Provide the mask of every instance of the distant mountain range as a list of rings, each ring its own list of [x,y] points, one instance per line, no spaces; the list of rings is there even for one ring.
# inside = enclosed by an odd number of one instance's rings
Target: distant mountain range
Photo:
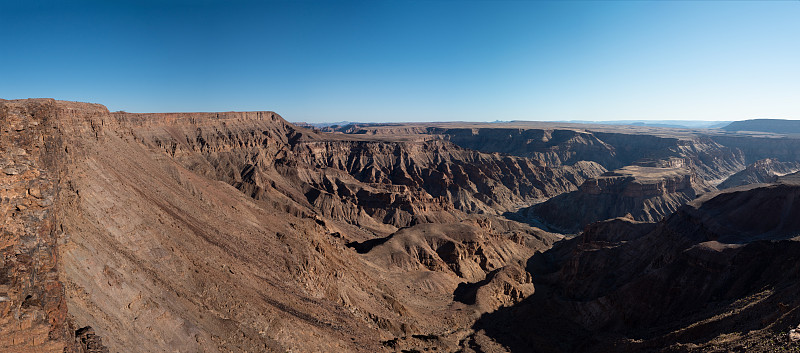
[[[759,132],[800,134],[800,120],[768,119],[752,119],[740,121],[715,121],[693,120],[627,120],[605,121],[572,120],[568,121],[559,121],[564,123],[581,124],[625,125],[669,128],[706,129],[720,129],[728,131],[746,131]],[[344,126],[352,124],[366,125],[383,124],[388,123],[340,121],[342,122],[318,123],[297,123],[298,125],[317,128],[321,128],[335,126]],[[507,123],[516,121],[498,121],[491,122],[494,123]]]
[[[703,128],[721,128],[731,123],[731,121],[715,121],[693,120],[627,120],[605,121],[595,121],[573,120],[571,121],[563,121],[568,123],[591,124],[620,125],[647,126],[652,127],[681,128],[688,128],[692,129]]]
[[[557,121],[566,123],[583,124],[625,125],[642,126],[656,127],[700,129],[707,128],[721,128],[727,126],[732,121],[714,121],[692,120],[626,120],[604,121],[571,120],[569,121]],[[342,121],[340,122],[328,122],[314,123],[294,122],[298,125],[318,128],[334,126],[344,126],[352,124],[359,124],[363,125],[370,124],[386,124],[375,122],[360,122]],[[522,120],[506,121],[497,120],[489,123],[505,123],[521,121]]]

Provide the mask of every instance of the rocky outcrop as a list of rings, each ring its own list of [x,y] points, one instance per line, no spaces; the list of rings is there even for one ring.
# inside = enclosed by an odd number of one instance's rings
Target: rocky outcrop
[[[794,271],[777,265],[795,262],[781,252],[794,246],[787,237],[796,227],[792,188],[761,197],[742,189],[691,203],[660,224],[651,223],[707,189],[708,183],[743,168],[741,151],[700,135],[614,133],[574,128],[459,127],[455,125],[356,127],[344,134],[297,127],[272,112],[136,114],[111,113],[101,105],[37,99],[1,102],[0,212],[5,216],[0,238],[0,350],[15,352],[195,351],[202,352],[281,351],[431,351],[524,349],[530,342],[568,350],[611,341],[621,347],[663,346],[672,337],[701,340],[729,325],[690,300],[749,311],[729,302],[743,295],[772,298],[751,289],[774,287],[782,304],[793,285],[760,269]],[[620,217],[587,225],[580,236],[568,237],[505,218],[520,207],[550,199],[542,204],[562,207],[551,217],[569,227],[607,218]],[[700,323],[666,335],[666,326],[684,319]],[[658,293],[628,306],[649,287]],[[516,328],[537,333],[516,338]],[[691,283],[704,283],[698,291],[684,289]],[[504,323],[522,323],[504,332]],[[763,305],[746,297],[742,304]]]
[[[481,308],[481,311],[488,312],[494,311],[501,307],[510,306],[518,303],[527,297],[534,293],[535,289],[532,283],[532,277],[524,268],[514,264],[497,269],[491,272],[482,281],[471,283],[463,283],[458,287],[454,293],[454,300],[467,304],[475,305]]]
[[[416,139],[395,141],[383,139],[356,139],[318,134],[312,131],[292,126],[273,113],[196,113],[187,115],[141,114],[116,114],[115,118],[127,125],[142,125],[149,121],[167,121],[170,128],[148,127],[137,128],[134,134],[139,141],[168,153],[190,170],[224,181],[258,199],[268,190],[276,191],[307,207],[324,210],[326,216],[379,231],[387,225],[403,227],[422,222],[449,222],[458,218],[454,211],[494,214],[506,212],[524,204],[574,190],[586,179],[600,174],[606,170],[596,163],[584,162],[562,167],[548,167],[533,159],[476,152],[439,140]],[[255,121],[259,124],[239,126],[244,121]],[[193,121],[203,121],[205,125],[194,125]],[[214,119],[225,123],[210,124]]]
[[[35,101],[27,104],[11,101],[0,100],[0,216],[2,223],[0,230],[0,333],[0,352],[72,352],[78,348],[73,343],[73,333],[68,317],[63,285],[57,277],[61,266],[57,246],[63,230],[58,226],[54,205],[58,192],[58,180],[62,169],[57,165],[63,156],[63,146],[60,137],[51,133],[55,126],[52,100]],[[72,106],[67,104],[65,110]]]
[[[562,236],[526,227],[516,222],[504,221],[480,218],[471,221],[457,224],[422,224],[403,229],[382,239],[372,240],[363,244],[351,245],[360,249],[373,263],[386,268],[396,267],[406,270],[428,269],[450,273],[469,282],[478,282],[486,279],[488,274],[510,264],[523,264],[534,252],[549,247]]]
[[[109,353],[108,348],[103,345],[101,337],[98,336],[90,326],[89,326],[78,329],[75,333],[76,339],[78,343],[78,351],[82,353]]]
[[[422,124],[373,124],[351,125],[335,128],[329,127],[325,130],[349,134],[380,136],[423,136],[446,139],[462,147],[489,153],[500,153],[531,158],[542,162],[549,166],[572,165],[580,161],[593,161],[608,169],[617,169],[631,164],[680,158],[694,167],[698,177],[713,185],[720,182],[730,175],[744,168],[745,155],[735,146],[728,146],[708,136],[685,131],[661,130],[650,129],[625,131],[619,127],[552,124],[529,122],[515,122],[502,124],[474,124],[470,127],[459,127],[464,124],[442,123],[428,125]]]
[[[444,141],[391,142],[369,142],[347,143],[337,142],[306,143],[302,147],[310,150],[308,164],[343,170],[360,182],[373,186],[390,185],[397,188],[420,192],[429,199],[439,200],[440,204],[451,205],[458,210],[471,213],[495,213],[508,211],[518,205],[560,194],[574,189],[587,178],[600,174],[605,170],[595,163],[584,162],[571,166],[552,168],[543,166],[535,160],[508,156],[501,156],[466,150]],[[328,192],[336,192],[315,180],[307,180],[310,185]],[[410,203],[421,199],[412,197]],[[404,207],[394,207],[400,210]]]
[[[594,161],[607,168],[615,168],[623,165],[618,159],[616,149],[589,132],[567,129],[515,129],[498,127],[497,128],[461,129],[454,128],[448,129],[438,129],[430,131],[445,136],[451,141],[461,146],[481,151],[494,152],[527,157],[543,161],[548,165],[571,165],[579,161]]]
[[[800,304],[795,295],[800,271],[791,263],[798,250],[796,232],[800,225],[796,217],[800,198],[800,186],[776,184],[755,188],[737,188],[704,196],[681,208],[660,224],[636,223],[624,218],[591,226],[580,236],[532,258],[529,265],[537,292],[517,306],[486,315],[476,327],[486,329],[487,334],[513,349],[537,345],[543,351],[631,351],[670,350],[743,349],[750,351],[772,351],[778,331],[784,338],[786,323],[793,325],[800,317],[795,310]]]
[[[742,151],[746,164],[752,164],[760,160],[773,158],[785,162],[791,162],[800,161],[800,139],[783,135],[765,136],[756,135],[756,136],[733,134],[710,135],[712,140],[722,145]]]
[[[9,221],[21,211],[42,213],[42,223],[26,215],[9,239],[16,262],[3,261],[6,298],[2,319],[16,324],[16,311],[33,324],[12,335],[11,346],[81,351],[188,351],[378,351],[390,348],[380,342],[394,340],[405,349],[455,349],[478,314],[520,301],[533,291],[523,263],[535,251],[547,248],[561,237],[498,216],[516,205],[575,189],[582,181],[606,171],[596,163],[584,162],[565,167],[547,167],[531,159],[470,151],[445,141],[426,139],[374,139],[332,136],[293,126],[272,112],[160,114],[109,113],[103,106],[47,100],[3,102],[22,121],[39,120],[42,137],[41,158],[28,164],[22,159],[6,163],[8,175],[17,177],[38,167],[39,177],[9,183]],[[466,282],[474,292],[475,302],[454,301],[454,292]],[[9,150],[25,145],[9,139]],[[23,229],[39,230],[33,239]]]
[[[591,161],[609,169],[618,168],[617,172],[593,178],[583,183],[579,189],[568,193],[559,192],[557,196],[544,203],[520,209],[505,208],[509,217],[538,226],[545,226],[556,231],[572,233],[577,232],[591,222],[630,214],[638,221],[657,221],[670,214],[683,204],[708,191],[734,173],[744,169],[745,154],[738,148],[725,146],[709,136],[674,133],[628,133],[614,132],[598,128],[590,130],[527,127],[507,128],[502,124],[486,128],[456,128],[444,123],[427,127],[417,124],[375,124],[356,126],[337,130],[343,133],[370,135],[440,136],[460,146],[480,151],[528,157],[550,166],[576,166],[583,170],[585,161]],[[475,208],[461,207],[474,212]]]
[[[743,170],[729,177],[723,182],[716,186],[718,189],[724,189],[744,185],[762,183],[773,183],[778,181],[779,177],[796,172],[800,170],[800,162],[781,162],[776,159],[764,159],[749,165]]]
[[[572,233],[580,231],[587,225],[593,222],[628,215],[638,221],[657,222],[700,194],[709,191],[709,187],[696,177],[695,173],[679,159],[665,161],[658,166],[629,166],[588,180],[576,191],[554,197],[544,202],[520,210],[511,217],[536,224],[543,224],[557,231]]]

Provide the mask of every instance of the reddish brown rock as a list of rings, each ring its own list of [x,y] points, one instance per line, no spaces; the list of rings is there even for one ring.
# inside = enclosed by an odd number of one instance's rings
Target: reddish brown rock
[[[745,211],[724,206],[748,203],[747,193],[705,197],[658,225],[641,221],[663,217],[715,181],[743,168],[741,151],[696,133],[654,130],[622,132],[605,128],[505,126],[429,124],[358,127],[347,133],[328,133],[292,125],[273,112],[134,114],[109,112],[101,105],[40,99],[1,102],[0,209],[4,215],[0,244],[0,350],[13,352],[198,351],[494,351],[523,347],[497,333],[504,325],[482,326],[493,315],[534,330],[530,341],[548,348],[592,348],[596,342],[636,348],[669,346],[669,339],[704,339],[739,322],[693,315],[679,333],[643,338],[630,328],[639,325],[661,329],[666,321],[683,323],[684,309],[719,300],[712,296],[730,282],[724,298],[760,305],[783,304],[789,313],[797,305],[782,289],[775,298],[752,290],[747,264],[791,273],[790,269],[753,260],[764,257],[794,263],[783,251],[794,247],[784,239],[774,238],[799,226],[789,218],[751,217]],[[576,194],[587,196],[564,207],[592,207],[591,198],[606,198],[608,207],[592,218],[623,217],[589,225],[581,237],[572,239],[504,218],[524,205]],[[758,206],[765,212],[792,215],[791,201]],[[541,325],[526,326],[530,302]],[[656,294],[633,303],[630,298],[649,289]],[[796,317],[764,317],[771,326]],[[676,289],[666,278],[678,278],[689,284]],[[778,277],[768,277],[759,285],[783,284]],[[567,336],[566,347],[549,339]],[[763,239],[739,247],[740,239]],[[700,291],[679,291],[696,285]]]
[[[32,212],[50,207],[50,218],[24,226],[46,229],[33,242],[47,242],[47,253],[49,283],[37,276],[30,284],[44,288],[23,305],[34,323],[53,323],[25,328],[17,334],[30,342],[11,341],[10,345],[40,345],[36,332],[43,332],[56,350],[101,351],[105,345],[112,351],[375,351],[387,348],[380,341],[398,338],[406,348],[456,348],[477,313],[452,300],[459,283],[481,281],[492,273],[491,289],[507,304],[529,295],[530,282],[519,265],[534,251],[548,246],[559,237],[522,224],[503,220],[498,215],[521,203],[575,189],[578,183],[604,170],[592,162],[564,168],[544,167],[533,160],[469,151],[447,142],[422,140],[392,141],[330,137],[290,125],[274,113],[111,114],[101,106],[48,100],[6,101],[3,106],[25,119],[41,117],[51,123],[18,131],[44,129],[60,140],[41,149],[42,159],[28,164],[7,163],[4,175],[14,179],[45,172],[52,177],[27,180],[15,189],[7,212]],[[383,265],[380,246],[361,254],[355,246],[386,237],[417,245],[390,251],[395,259],[408,258],[403,266]],[[9,282],[10,309],[20,305],[22,282]],[[3,267],[29,274],[33,257],[19,257],[19,262]],[[421,236],[429,226],[446,230],[437,237]],[[36,156],[33,150],[15,151],[14,156]],[[480,312],[497,306],[493,303],[475,308]],[[9,308],[2,319],[15,320]],[[8,150],[22,146],[13,140]]]
[[[60,267],[57,243],[60,230],[57,225],[53,203],[56,194],[60,170],[56,164],[59,155],[57,151],[63,146],[59,135],[50,133],[56,125],[52,112],[55,102],[51,100],[39,100],[22,103],[0,100],[0,147],[2,158],[0,165],[4,173],[0,175],[0,218],[2,222],[0,229],[0,333],[0,352],[60,352],[73,350],[71,331],[67,316],[63,287],[58,278]]]

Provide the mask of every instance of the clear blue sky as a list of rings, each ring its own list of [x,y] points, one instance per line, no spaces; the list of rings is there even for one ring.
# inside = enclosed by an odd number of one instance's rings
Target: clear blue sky
[[[257,110],[275,110],[291,121],[430,121],[683,119],[730,120],[764,117],[800,119],[800,1],[770,2],[656,2],[412,1],[174,1],[0,1],[0,98],[49,97],[105,104],[109,109],[136,112]]]

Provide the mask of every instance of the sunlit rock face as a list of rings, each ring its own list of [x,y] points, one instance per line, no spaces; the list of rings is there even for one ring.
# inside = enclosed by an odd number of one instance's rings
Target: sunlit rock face
[[[790,151],[791,138],[751,141],[739,135],[727,146],[727,135],[652,129],[506,126],[463,124],[407,124],[354,126],[326,131],[297,127],[273,112],[133,114],[111,111],[96,104],[34,99],[0,102],[0,210],[3,214],[0,246],[0,351],[27,352],[433,351],[524,351],[533,345],[543,351],[675,348],[754,346],[774,328],[796,319],[794,252],[796,177]],[[769,182],[774,175],[779,183],[715,193],[715,186],[724,179]],[[787,162],[762,161],[745,168],[745,162],[768,151],[771,143]],[[730,339],[742,326],[751,333]]]

